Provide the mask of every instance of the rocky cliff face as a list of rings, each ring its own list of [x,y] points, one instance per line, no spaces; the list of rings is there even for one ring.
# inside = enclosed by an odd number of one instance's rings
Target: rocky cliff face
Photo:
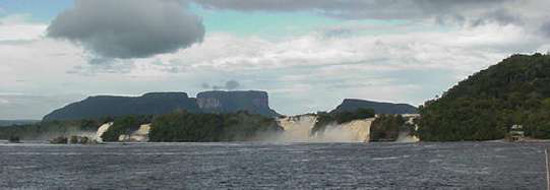
[[[280,114],[269,108],[268,97],[268,93],[261,91],[209,91],[207,92],[202,92],[197,95],[197,103],[200,109],[205,112],[212,113],[227,113],[241,111],[248,111],[249,113],[258,114],[271,117],[279,116]]]
[[[378,102],[364,100],[352,99],[345,99],[342,104],[339,105],[333,112],[347,111],[352,112],[360,108],[367,108],[374,109],[376,114],[413,114],[417,113],[417,108],[413,106],[406,104],[398,104]]]
[[[53,120],[67,120],[86,119],[99,118],[108,116],[139,115],[152,115],[169,113],[176,110],[186,110],[192,112],[199,112],[200,110],[194,99],[188,97],[187,93],[177,92],[169,92],[165,93],[149,93],[139,97],[102,96],[98,96],[90,97],[82,101],[70,104],[49,114],[44,117],[44,121]]]

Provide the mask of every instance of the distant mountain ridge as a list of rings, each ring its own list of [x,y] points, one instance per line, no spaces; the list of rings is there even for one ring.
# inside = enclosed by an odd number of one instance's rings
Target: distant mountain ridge
[[[193,98],[189,98],[187,94],[182,92],[166,92],[164,93],[148,93],[138,97],[105,96],[95,96],[89,97],[82,101],[78,102],[72,103],[60,109],[54,111],[44,117],[43,120],[64,120],[91,119],[111,116],[138,115],[151,115],[167,113],[179,109],[191,112],[199,112],[200,110]]]
[[[267,92],[250,90],[251,91],[211,91],[201,92],[197,94],[197,98],[189,97],[185,92],[161,92],[147,93],[138,97],[108,96],[92,96],[78,102],[72,103],[62,108],[56,110],[44,116],[43,121],[62,120],[97,119],[107,117],[116,117],[128,115],[159,115],[173,112],[177,110],[182,110],[194,113],[232,113],[240,111],[246,111],[252,114],[257,114],[269,117],[277,117],[281,115],[269,107],[269,97]],[[333,112],[348,111],[352,112],[360,108],[369,108],[374,109],[376,114],[408,114],[417,113],[417,108],[407,104],[397,104],[354,99],[345,99]]]
[[[272,117],[279,116],[277,112],[269,108],[267,92],[259,91],[211,91],[198,93],[198,99],[189,97],[185,92],[162,92],[148,93],[138,97],[106,96],[93,96],[79,102],[72,103],[62,108],[56,110],[46,115],[43,119],[44,121],[59,120],[95,119],[109,116],[114,117],[129,115],[157,115],[169,113],[178,110],[183,110],[194,113],[227,113],[241,111]]]
[[[335,109],[331,112],[339,112],[346,111],[351,112],[355,111],[360,108],[369,108],[374,110],[376,114],[413,114],[417,113],[417,108],[411,105],[407,104],[398,104],[382,102],[378,102],[365,100],[355,99],[346,99]]]
[[[16,125],[24,125],[38,123],[41,121],[39,120],[0,120],[0,127]]]

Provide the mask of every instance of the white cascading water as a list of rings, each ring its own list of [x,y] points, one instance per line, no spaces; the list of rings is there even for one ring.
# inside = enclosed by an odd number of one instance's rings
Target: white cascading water
[[[140,125],[140,128],[129,135],[131,136],[125,135],[120,135],[118,140],[121,141],[143,142],[147,142],[149,138],[148,137],[149,132],[151,127],[151,124],[142,124],[144,125]],[[99,127],[94,138],[93,139],[98,142],[103,142],[103,140],[101,137],[113,124],[113,122],[109,122],[104,124]]]
[[[281,135],[276,138],[277,141],[288,142],[307,142],[312,140],[310,134],[313,127],[317,119],[317,116],[311,114],[303,115],[286,117],[277,119],[278,124],[285,130]]]
[[[150,131],[151,125],[152,124],[144,124],[139,126],[141,127],[137,130],[133,132],[128,136],[129,135],[120,135],[118,140],[121,141],[140,142],[146,142],[149,140],[148,135]]]
[[[312,136],[311,131],[314,126],[318,116],[311,114],[303,115],[280,118],[277,120],[279,124],[285,131],[277,140],[284,142],[369,142],[370,127],[374,118],[360,120],[356,120],[339,125],[335,124],[327,126],[324,133]]]
[[[313,114],[305,114],[307,115],[302,115],[279,118],[275,121],[284,129],[283,133],[273,136],[269,135],[262,138],[262,140],[284,142],[370,142],[370,128],[375,118],[371,118],[355,120],[347,123],[339,124],[335,123],[327,126],[324,132],[315,135],[311,135],[311,132],[317,120],[317,116]],[[122,135],[119,137],[119,141],[147,142],[151,124],[143,124],[137,131],[133,132],[130,136],[126,135]],[[407,133],[401,133],[396,141],[397,142],[417,142],[420,140],[417,137],[411,136]],[[102,125],[97,132],[94,139],[99,142],[102,142],[101,135],[110,128],[114,124],[111,122]],[[404,115],[408,120],[407,122],[411,124],[416,115]]]
[[[367,119],[354,120],[350,122],[338,125],[334,125],[328,126],[322,135],[318,137],[323,141],[332,142],[369,142],[370,136],[370,127],[375,118],[369,118]]]
[[[98,142],[103,142],[103,139],[101,137],[103,134],[104,133],[113,125],[113,122],[109,122],[104,124],[99,127],[95,136],[94,140]]]
[[[396,141],[397,142],[410,143],[415,142],[419,142],[420,140],[417,136],[413,136],[408,133],[400,133]],[[407,119],[406,123],[410,125],[414,125],[415,126],[415,130],[418,130],[418,126],[414,123],[414,120],[421,116],[418,114],[403,114],[402,116],[406,119]]]

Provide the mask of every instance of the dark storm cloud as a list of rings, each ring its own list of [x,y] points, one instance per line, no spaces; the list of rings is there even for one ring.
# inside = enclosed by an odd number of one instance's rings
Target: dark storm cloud
[[[515,0],[317,0],[315,1],[307,0],[209,0],[193,0],[197,3],[208,9],[224,9],[246,11],[318,11],[325,15],[345,19],[415,19],[429,17],[436,17],[443,16],[451,18],[472,11],[483,9],[491,9],[502,5],[507,2],[517,1]],[[492,19],[499,19],[499,17],[491,18]]]
[[[77,0],[74,7],[65,11],[56,17],[48,28],[48,36],[55,38],[67,39],[80,44],[100,56],[108,58],[142,58],[162,53],[169,53],[202,41],[205,33],[204,27],[200,18],[188,11],[186,2],[175,0]]]

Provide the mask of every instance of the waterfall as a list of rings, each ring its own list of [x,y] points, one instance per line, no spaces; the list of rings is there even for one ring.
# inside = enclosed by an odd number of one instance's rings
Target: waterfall
[[[149,135],[151,124],[141,124],[138,130],[134,131],[129,135],[120,135],[118,139],[118,141],[125,142],[147,142],[149,139],[148,135]]]
[[[151,127],[151,124],[142,124],[144,125],[140,125],[140,127],[138,130],[134,131],[129,135],[131,136],[125,135],[120,135],[119,137],[119,141],[123,141],[142,142],[147,142],[149,138],[148,137],[149,132]],[[94,138],[93,139],[98,142],[103,142],[103,140],[101,137],[113,124],[113,122],[109,122],[104,124],[99,127]]]
[[[285,130],[278,140],[285,142],[369,142],[370,127],[374,118],[363,119],[341,124],[332,124],[326,127],[326,130],[322,133],[311,136],[311,131],[317,120],[317,116],[313,114],[306,114],[308,115],[303,115],[280,118],[277,120],[279,125]]]
[[[277,120],[278,124],[284,129],[284,131],[277,140],[285,142],[306,142],[311,140],[310,134],[312,129],[318,117],[312,114],[307,115],[303,115],[280,118]]]
[[[101,137],[103,134],[104,133],[115,123],[111,122],[108,122],[110,123],[106,123],[100,126],[97,131],[94,140],[98,142],[103,142],[103,139]]]

